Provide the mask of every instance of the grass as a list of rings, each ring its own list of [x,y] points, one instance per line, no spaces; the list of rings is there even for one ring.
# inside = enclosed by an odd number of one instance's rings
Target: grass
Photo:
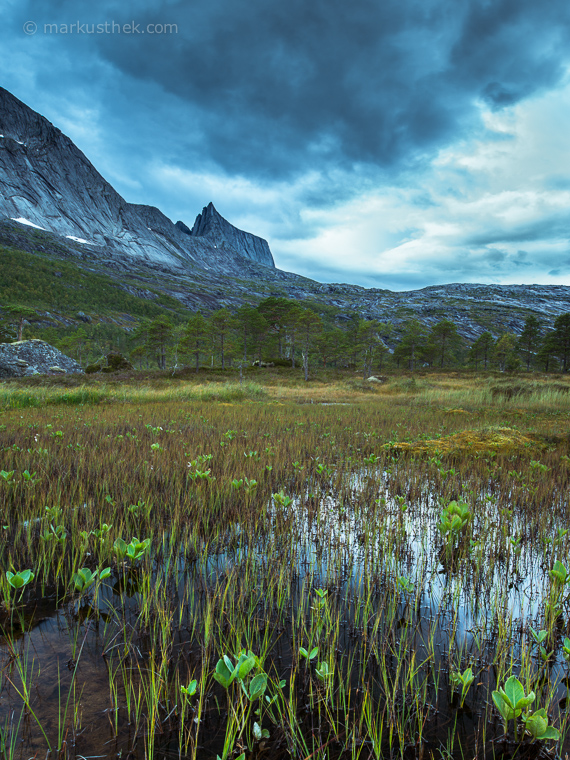
[[[569,536],[566,532],[570,462],[567,396],[560,378],[531,385],[531,393],[493,394],[499,377],[463,375],[393,376],[373,389],[337,372],[305,386],[292,371],[249,374],[243,384],[216,373],[177,377],[146,373],[114,382],[79,379],[47,384],[4,383],[0,399],[0,472],[1,623],[0,757],[60,756],[231,758],[386,758],[540,757],[552,745],[561,756],[569,752],[565,639],[570,633],[570,584],[556,579],[557,560],[568,568]],[[490,697],[513,673],[536,698],[531,709],[545,708],[561,739],[534,743],[512,719],[506,728]],[[34,580],[16,594],[4,573],[32,569]],[[81,593],[74,579],[83,568],[100,574]],[[463,694],[452,678],[470,668],[474,678]],[[249,669],[229,677],[240,656]],[[531,631],[546,631],[539,647]]]

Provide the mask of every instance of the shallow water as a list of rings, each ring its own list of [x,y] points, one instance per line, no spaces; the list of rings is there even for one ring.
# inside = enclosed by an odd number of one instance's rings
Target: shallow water
[[[150,619],[141,627],[139,617],[145,591],[136,571],[104,582],[93,608],[74,599],[58,602],[56,593],[25,605],[24,634],[18,636],[18,622],[0,644],[3,677],[0,695],[0,727],[14,757],[46,757],[46,735],[54,748],[65,746],[69,757],[195,757],[200,760],[221,755],[226,722],[225,693],[217,684],[209,686],[197,745],[190,755],[179,748],[176,718],[180,705],[179,695],[162,704],[149,734],[148,674],[157,666],[150,656],[153,625],[168,631],[168,658],[183,683],[203,665],[205,649],[202,628],[210,606],[229,587],[234,592],[245,567],[256,566],[260,581],[259,600],[252,616],[252,638],[260,640],[279,617],[264,619],[263,584],[271,576],[273,556],[288,556],[289,596],[282,621],[269,635],[265,667],[287,680],[300,642],[292,643],[293,620],[300,608],[308,626],[314,623],[308,599],[315,600],[314,589],[327,590],[327,603],[339,620],[336,644],[339,677],[347,679],[356,695],[347,715],[357,724],[362,672],[378,711],[386,709],[392,683],[394,693],[402,691],[400,710],[409,712],[412,735],[377,747],[361,744],[360,757],[512,757],[513,746],[499,743],[504,729],[491,707],[490,692],[496,685],[496,647],[499,634],[509,642],[509,659],[515,674],[523,663],[527,674],[546,670],[550,684],[539,696],[556,725],[567,705],[566,666],[559,643],[565,632],[557,628],[555,653],[545,667],[529,634],[530,624],[538,631],[550,582],[543,549],[526,540],[519,553],[497,558],[488,570],[485,555],[476,548],[459,563],[441,553],[441,536],[435,528],[441,509],[429,493],[402,514],[399,503],[388,496],[384,486],[388,475],[371,471],[352,476],[347,492],[370,488],[372,499],[385,498],[382,518],[372,525],[372,513],[335,492],[332,486],[314,484],[285,509],[273,502],[266,507],[269,523],[279,527],[251,537],[239,524],[229,525],[217,551],[190,563],[181,552],[165,581],[164,568],[154,564],[153,586],[162,582],[171,600],[171,619],[162,622]],[[499,509],[491,502],[473,519],[472,537],[485,545],[500,522]],[[476,677],[462,710],[451,696],[449,671],[472,666]],[[524,534],[526,527],[522,514],[510,518],[512,535]],[[33,714],[23,711],[19,694],[27,687]],[[306,698],[306,685],[299,676],[296,687],[300,701]],[[140,699],[139,720],[125,706]],[[210,652],[206,667],[213,671],[218,654]],[[525,746],[522,756],[536,756],[539,749]],[[570,751],[570,739],[561,743],[560,756]],[[285,743],[272,756],[288,757]],[[264,725],[277,737],[279,730],[267,720]],[[314,718],[308,710],[302,715],[308,726]],[[325,750],[335,758],[335,745],[332,741]],[[360,666],[348,671],[352,656]],[[404,683],[413,674],[413,686]]]

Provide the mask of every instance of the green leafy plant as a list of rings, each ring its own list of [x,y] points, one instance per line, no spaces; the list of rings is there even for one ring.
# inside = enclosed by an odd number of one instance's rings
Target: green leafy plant
[[[562,587],[565,585],[570,584],[570,574],[564,564],[557,559],[554,563],[552,570],[549,571],[549,575],[555,586]]]
[[[412,582],[404,576],[398,576],[397,581],[397,587],[407,593],[411,593],[413,591],[414,587]]]
[[[253,727],[253,733],[254,737],[258,742],[265,738],[269,738],[270,736],[269,730],[261,728],[257,722],[254,722]]]
[[[256,659],[252,652],[247,653],[241,652],[235,666],[229,656],[225,655],[218,661],[214,674],[214,678],[227,690],[235,679],[243,680],[256,665]]]
[[[316,658],[318,654],[318,647],[315,647],[309,651],[301,646],[299,649],[299,654],[309,662]]]
[[[322,661],[324,662],[319,663],[315,671],[316,675],[321,681],[325,681],[333,675],[333,673],[326,661]]]
[[[75,588],[75,590],[82,594],[88,590],[96,580],[98,575],[101,581],[111,576],[111,569],[108,567],[103,569],[100,573],[98,569],[92,571],[88,568],[81,568],[73,577],[73,581]]]
[[[9,590],[11,589],[19,593],[18,602],[22,599],[25,587],[34,579],[34,573],[28,569],[14,573],[10,571],[6,571],[6,578],[10,589],[5,590],[4,591],[4,603],[7,609],[12,609]]]
[[[32,581],[34,577],[34,573],[28,569],[14,573],[10,571],[6,571],[6,577],[9,584],[13,589],[18,590],[22,589]]]
[[[286,496],[281,490],[278,494],[273,494],[273,500],[275,505],[280,507],[287,508],[293,504],[293,498]]]
[[[59,524],[55,526],[52,524],[49,529],[47,529],[39,535],[43,541],[48,542],[53,540],[62,544],[64,543],[67,537],[67,533],[63,525]]]
[[[117,538],[114,543],[113,548],[118,561],[120,562],[126,559],[132,562],[139,560],[145,554],[149,547],[151,542],[150,537],[140,542],[137,537],[133,537],[129,545],[123,538]]]
[[[254,668],[259,667],[258,658],[250,651],[242,650],[238,655],[235,665],[229,656],[225,655],[219,659],[214,674],[214,679],[224,687],[228,693],[229,713],[233,714],[237,727],[237,732],[228,725],[224,747],[223,757],[226,758],[233,745],[235,736],[241,736],[247,729],[248,721],[254,702],[262,699],[267,688],[268,678],[265,672],[261,671],[249,678]],[[231,687],[234,682],[239,684],[237,707],[233,704],[230,694]],[[263,738],[264,734],[258,723],[259,732],[253,729],[253,739]],[[250,734],[248,733],[248,746],[251,751],[253,744]],[[261,716],[261,706],[257,712]]]
[[[568,594],[567,587],[570,586],[570,573],[561,561],[556,560],[549,574],[552,584],[548,598],[545,604],[545,611],[546,621],[548,625],[553,625],[562,613],[562,605],[568,598]]]
[[[181,693],[187,697],[190,697],[195,695],[197,691],[197,681],[198,680],[194,679],[186,686],[180,686]]]
[[[112,527],[113,526],[106,523],[103,523],[100,529],[96,529],[92,532],[96,539],[97,539],[101,542],[105,541]]]
[[[58,521],[62,514],[62,510],[60,506],[56,506],[50,507],[46,506],[45,509],[46,517],[50,520],[54,522]]]
[[[464,532],[471,519],[471,512],[468,505],[463,502],[452,501],[442,512],[437,527],[444,538],[450,537],[455,540]]]
[[[36,472],[32,473],[31,474],[28,470],[24,470],[22,473],[22,478],[25,482],[30,484],[32,485],[38,482],[39,478],[36,477]]]
[[[506,732],[509,720],[513,720],[515,728],[515,738],[517,734],[516,720],[529,705],[535,700],[535,696],[534,691],[525,696],[523,685],[513,674],[506,682],[504,688],[500,688],[492,692],[492,698],[495,705],[503,718]]]
[[[469,666],[463,673],[457,672],[451,672],[450,679],[452,690],[452,697],[455,688],[461,689],[460,700],[460,707],[463,707],[467,693],[474,679],[474,676],[471,668]]]
[[[522,716],[525,726],[527,732],[532,736],[533,740],[554,740],[556,741],[560,739],[560,734],[559,730],[552,726],[548,726],[548,716],[545,708],[541,708],[533,713],[527,713]]]

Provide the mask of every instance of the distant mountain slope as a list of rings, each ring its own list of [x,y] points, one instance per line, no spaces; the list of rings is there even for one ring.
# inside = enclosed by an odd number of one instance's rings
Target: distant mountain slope
[[[251,262],[246,276],[215,273],[200,267],[176,270],[157,262],[134,257],[122,258],[105,248],[92,248],[53,234],[11,221],[0,222],[0,316],[3,304],[14,301],[37,309],[44,325],[77,326],[83,321],[77,312],[84,312],[95,321],[102,320],[131,329],[140,319],[166,313],[183,319],[191,312],[200,311],[204,313],[223,307],[233,310],[244,304],[253,305],[270,296],[282,296],[306,305],[311,303],[339,324],[347,324],[352,317],[381,320],[393,324],[395,341],[407,319],[417,318],[429,327],[444,318],[453,320],[466,340],[474,340],[487,329],[496,337],[505,332],[521,333],[526,317],[533,315],[539,318],[545,327],[551,327],[558,315],[570,312],[570,286],[455,284],[430,287],[415,291],[395,292],[346,284],[323,284]]]
[[[99,173],[71,140],[42,116],[31,109],[4,89],[0,87],[0,216],[29,222],[47,230],[72,238],[84,245],[103,247],[133,258],[164,264],[176,270],[196,266],[236,275],[242,273],[243,265],[249,261],[273,268],[274,264],[267,242],[249,233],[239,230],[221,217],[211,203],[207,208],[210,227],[206,232],[190,232],[184,223],[174,224],[156,207],[127,203]]]

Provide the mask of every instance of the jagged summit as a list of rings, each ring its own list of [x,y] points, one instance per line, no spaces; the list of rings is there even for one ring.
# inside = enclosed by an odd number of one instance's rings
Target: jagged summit
[[[219,214],[211,201],[196,218],[194,225],[189,234],[195,237],[208,239],[219,249],[231,249],[236,250],[242,255],[266,266],[275,267],[274,261],[268,243],[263,239],[251,233],[245,232],[235,227]]]
[[[175,224],[156,207],[127,203],[97,171],[87,158],[68,137],[41,115],[31,109],[6,90],[0,87],[0,215],[53,232],[77,242],[107,250],[117,258],[141,259],[177,270],[198,266],[210,271],[239,275],[254,264],[275,267],[267,241],[237,229],[218,214],[213,207],[216,233],[195,234],[182,221]]]

